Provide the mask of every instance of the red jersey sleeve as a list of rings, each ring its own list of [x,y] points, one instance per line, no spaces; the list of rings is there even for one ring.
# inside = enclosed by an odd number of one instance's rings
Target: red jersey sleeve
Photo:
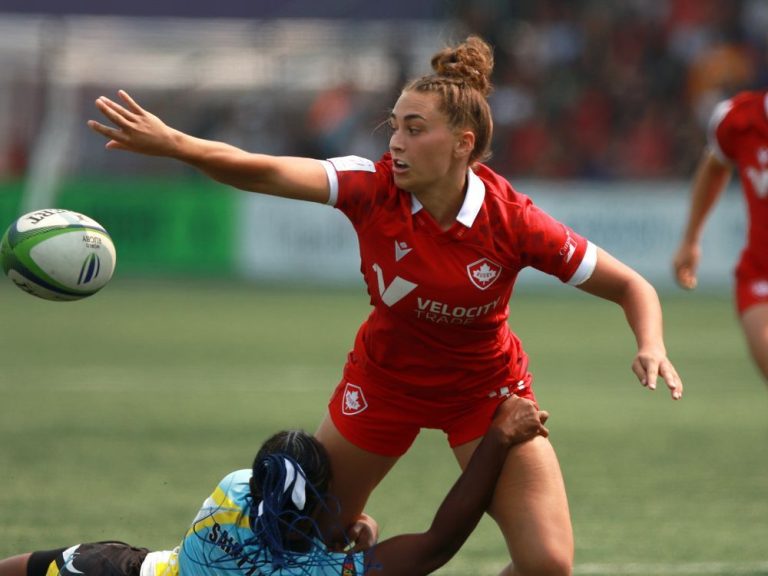
[[[521,231],[517,235],[517,247],[522,266],[531,266],[541,271],[555,276],[564,282],[574,285],[579,285],[590,277],[596,265],[597,257],[596,246],[539,208],[528,198],[523,195],[517,222],[513,224]]]
[[[372,220],[377,210],[387,202],[393,200],[397,190],[391,184],[391,165],[387,161],[389,155],[385,155],[380,161],[376,162],[357,156],[349,156],[329,159],[325,163],[326,171],[329,179],[330,193],[328,204],[338,209],[346,215],[356,228]]]
[[[741,135],[755,126],[755,120],[765,118],[766,112],[764,103],[765,97],[765,92],[742,92],[734,97],[719,103],[715,108],[710,118],[707,134],[708,145],[715,155],[723,162],[734,163],[738,157]]]

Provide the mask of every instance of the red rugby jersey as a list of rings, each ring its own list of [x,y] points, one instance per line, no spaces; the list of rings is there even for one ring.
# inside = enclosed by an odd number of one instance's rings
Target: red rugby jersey
[[[743,92],[733,98],[720,103],[713,112],[709,129],[709,144],[713,151],[721,160],[735,165],[738,171],[748,211],[748,222],[747,243],[742,254],[742,260],[747,257],[763,268],[768,268],[768,253],[765,249],[768,244],[768,92]]]
[[[529,265],[575,285],[590,277],[596,262],[596,247],[536,207],[528,197],[515,191],[506,180],[482,164],[468,172],[469,181],[465,199],[453,227],[444,232],[413,195],[394,186],[389,153],[376,162],[354,156],[332,159],[325,163],[331,189],[330,204],[342,211],[353,223],[359,240],[361,268],[374,310],[361,327],[352,354],[355,361],[373,379],[389,386],[401,384],[413,392],[421,388],[486,389],[522,378],[527,371],[527,359],[517,338],[508,327],[508,304],[518,272]]]

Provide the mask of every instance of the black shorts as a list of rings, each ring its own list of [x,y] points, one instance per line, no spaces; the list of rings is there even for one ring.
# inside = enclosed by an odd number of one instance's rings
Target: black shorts
[[[54,562],[58,570],[57,575],[63,576],[139,576],[142,563],[149,551],[145,548],[137,548],[121,542],[107,542],[85,543],[70,547],[56,555],[48,570],[49,576],[57,573],[52,570]]]

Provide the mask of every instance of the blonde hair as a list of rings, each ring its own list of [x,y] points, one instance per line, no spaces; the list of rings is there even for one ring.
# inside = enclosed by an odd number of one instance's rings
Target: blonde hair
[[[449,124],[452,128],[470,128],[475,135],[475,146],[470,156],[470,163],[487,160],[491,155],[490,147],[493,128],[491,112],[487,97],[492,92],[491,75],[494,64],[493,53],[490,45],[474,34],[455,47],[447,47],[436,53],[432,58],[431,63],[434,73],[408,82],[403,91],[430,92],[437,94],[440,99],[440,110],[447,116]]]

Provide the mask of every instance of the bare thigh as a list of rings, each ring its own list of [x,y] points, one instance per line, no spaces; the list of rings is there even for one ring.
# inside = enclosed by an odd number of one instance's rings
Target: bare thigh
[[[746,337],[750,352],[764,379],[768,382],[768,304],[757,304],[745,310],[741,317],[741,322],[744,333]]]
[[[564,483],[555,452],[548,439],[538,437],[511,449],[497,484],[489,512],[501,529],[514,565],[514,571],[504,572],[511,574],[570,574],[572,568],[574,548],[570,515]],[[463,470],[479,440],[455,448],[454,452]]]
[[[321,442],[328,452],[331,460],[332,478],[331,492],[337,497],[341,506],[341,516],[323,518],[323,524],[327,528],[348,526],[354,518],[362,512],[371,493],[394,465],[399,458],[378,455],[359,448],[343,437],[331,420],[327,414],[314,435]]]

